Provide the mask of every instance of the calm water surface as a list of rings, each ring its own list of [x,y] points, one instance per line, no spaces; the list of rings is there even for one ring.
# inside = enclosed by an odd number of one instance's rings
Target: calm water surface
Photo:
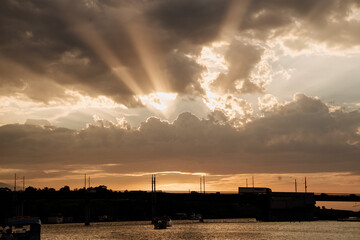
[[[319,240],[326,239],[360,239],[360,222],[340,222],[332,221],[298,222],[294,223],[284,222],[256,222],[251,220],[238,219],[234,220],[205,220],[205,223],[200,223],[196,221],[173,221],[173,227],[163,230],[154,230],[152,225],[147,222],[124,222],[102,223],[92,223],[91,226],[86,227],[82,224],[43,225],[42,230],[42,240],[77,240],[114,239],[212,239],[294,239],[315,239]]]

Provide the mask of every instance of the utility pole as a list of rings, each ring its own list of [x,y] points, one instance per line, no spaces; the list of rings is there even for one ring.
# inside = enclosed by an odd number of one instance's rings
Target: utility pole
[[[154,192],[156,192],[156,175],[154,173]]]
[[[307,181],[305,176],[305,193],[307,193]]]
[[[295,191],[297,194],[297,180],[295,178]]]
[[[203,193],[205,194],[206,193],[205,190],[205,174],[203,177]]]
[[[17,175],[15,172],[14,177],[14,189],[13,198],[13,202],[15,205],[15,216],[22,216],[23,214],[23,202],[20,198],[20,197],[17,192]],[[21,188],[20,186],[20,190],[21,192]]]
[[[254,176],[252,176],[252,183],[253,189],[255,185],[254,182]]]
[[[157,213],[156,204],[156,175],[154,174],[152,174],[152,192],[151,196],[152,208],[152,218],[155,218],[157,214],[156,211]]]
[[[203,185],[202,180],[202,175],[200,178],[200,193],[202,193],[202,183]]]
[[[156,192],[156,175],[154,174],[152,174],[152,192]]]
[[[25,191],[25,176],[23,176],[23,191]]]
[[[248,179],[246,177],[246,188],[248,188]]]
[[[89,194],[87,190],[87,181],[86,174],[84,174],[84,190],[85,206],[85,211],[84,222],[85,226],[90,226],[91,211],[90,208],[90,198]],[[89,178],[90,180],[90,177]]]

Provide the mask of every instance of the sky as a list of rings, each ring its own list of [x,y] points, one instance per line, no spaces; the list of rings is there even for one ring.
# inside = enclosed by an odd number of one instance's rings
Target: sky
[[[206,175],[206,189],[210,191],[236,191],[239,186],[251,185],[254,176],[256,187],[268,187],[276,191],[294,191],[294,182],[297,178],[299,191],[304,191],[304,181],[307,176],[308,191],[334,193],[360,193],[360,0],[255,0],[251,1],[213,0],[175,0],[131,1],[97,0],[59,1],[31,0],[27,1],[3,0],[0,9],[0,126],[0,185],[13,187],[15,172],[21,185],[22,176],[26,176],[26,186],[59,188],[68,184],[72,189],[84,187],[84,173],[91,177],[91,185],[105,185],[114,190],[151,190],[151,174],[158,174],[158,189],[165,191],[199,191],[200,176]]]

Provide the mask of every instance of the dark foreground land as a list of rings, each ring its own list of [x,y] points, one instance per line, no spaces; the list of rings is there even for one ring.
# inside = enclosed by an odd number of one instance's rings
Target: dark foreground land
[[[190,193],[168,193],[160,192],[154,193],[142,191],[130,191],[120,192],[108,190],[104,185],[95,188],[91,188],[86,191],[83,189],[71,191],[67,186],[58,191],[46,188],[41,190],[30,187],[21,192],[13,192],[7,189],[1,189],[0,194],[0,219],[2,223],[8,218],[19,215],[39,217],[43,223],[60,222],[83,222],[87,213],[90,221],[149,220],[154,216],[168,215],[173,219],[192,219],[202,217],[206,219],[227,218],[254,218],[267,221],[288,221],[330,219],[335,220],[341,218],[356,217],[360,216],[358,212],[332,210],[316,208],[315,204],[310,195],[305,198],[300,196],[299,200],[308,203],[285,208],[281,205],[289,205],[289,201],[284,203],[281,196],[263,195],[249,195],[212,193],[202,194],[194,192]],[[275,202],[269,198],[280,199]],[[274,210],[275,205],[280,205]]]

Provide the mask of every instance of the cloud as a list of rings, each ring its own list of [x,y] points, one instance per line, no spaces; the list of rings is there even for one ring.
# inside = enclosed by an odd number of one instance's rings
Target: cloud
[[[117,123],[107,122],[96,125],[90,125],[85,129],[77,131],[63,128],[29,125],[5,125],[0,128],[0,145],[2,168],[23,168],[30,172],[40,172],[57,169],[57,175],[70,174],[70,169],[86,169],[93,168],[101,174],[112,173],[146,172],[163,171],[206,172],[213,174],[265,173],[328,172],[351,172],[359,174],[358,159],[360,152],[360,136],[358,132],[360,124],[360,111],[345,112],[341,109],[330,113],[327,106],[318,99],[309,97],[303,94],[297,94],[292,102],[277,105],[265,112],[263,117],[249,122],[240,128],[235,128],[225,123],[225,116],[217,114],[219,121],[198,118],[190,113],[183,113],[172,123],[153,117],[142,123],[138,129],[130,128],[123,119]],[[104,168],[110,164],[111,168]]]
[[[40,119],[28,119],[25,121],[25,125],[32,125],[47,126],[51,126],[51,124],[48,120]]]
[[[258,98],[258,105],[260,110],[262,111],[266,111],[270,110],[274,107],[277,106],[278,102],[278,101],[275,96],[274,96],[270,94],[267,94],[263,96]]]
[[[261,139],[264,143],[264,149],[271,149],[271,151],[287,152],[292,149],[305,154],[312,152],[323,156],[320,158],[325,160],[329,153],[337,155],[341,160],[340,153],[346,150],[355,149],[359,147],[359,136],[356,135],[356,129],[360,122],[358,111],[346,112],[338,110],[334,112],[330,112],[327,106],[318,99],[308,97],[303,94],[296,94],[293,102],[282,105],[277,105],[273,111],[265,112],[265,116],[257,121],[252,122],[247,128],[248,134],[252,135],[257,139]]]
[[[236,127],[240,126],[249,121],[253,118],[253,110],[251,106],[248,102],[243,99],[230,94],[226,94],[221,96],[206,98],[204,99],[204,103],[208,105],[208,107],[213,111],[209,115],[211,120],[213,117],[216,119],[222,116],[227,118],[227,123],[232,125]],[[218,114],[221,113],[221,115]]]
[[[165,1],[162,0],[158,1],[154,1],[147,13],[152,19],[156,23],[166,30],[178,45],[185,44],[188,42],[192,45],[202,45],[213,42],[217,38],[223,21],[226,16],[231,1],[206,0],[194,1],[189,0],[181,1]],[[188,47],[184,45],[186,51]]]
[[[260,62],[264,49],[260,48],[260,47],[244,43],[240,41],[234,40],[225,55],[225,59],[228,64],[228,71],[225,73],[221,73],[217,79],[213,82],[212,87],[216,89],[220,89],[225,92],[251,93],[264,91],[264,87],[263,84],[252,81],[251,74],[255,67]]]
[[[199,83],[199,78],[206,68],[195,61],[191,56],[199,56],[203,47],[217,41],[222,41],[224,29],[232,26],[232,35],[248,39],[251,43],[233,42],[226,56],[229,66],[228,73],[221,74],[214,85],[224,92],[232,92],[251,93],[264,91],[267,80],[253,81],[250,76],[256,69],[265,52],[258,46],[268,44],[275,39],[282,41],[289,48],[299,51],[315,44],[322,44],[329,48],[348,49],[359,47],[360,23],[354,15],[360,7],[359,1],[341,1],[337,0],[325,1],[250,1],[239,6],[235,1],[204,0],[196,1],[181,0],[167,1],[162,0],[133,2],[119,1],[33,1],[23,2],[5,0],[0,11],[0,34],[7,37],[0,40],[1,53],[0,58],[0,94],[7,96],[21,94],[33,100],[48,103],[53,100],[64,99],[69,102],[77,100],[67,95],[67,90],[73,90],[92,97],[104,95],[128,106],[140,106],[133,96],[159,92],[172,92],[182,94],[202,94],[203,90]],[[310,44],[305,44],[298,39],[306,39]],[[235,89],[240,83],[241,89]]]
[[[0,78],[2,83],[13,92],[21,92],[34,100],[47,102],[58,96],[65,97],[67,89],[74,89],[92,96],[105,95],[131,106],[136,105],[132,95],[145,94],[153,92],[172,92],[185,93],[199,90],[197,79],[203,68],[191,59],[185,56],[184,52],[177,51],[175,46],[167,47],[168,35],[157,33],[163,31],[146,22],[143,15],[137,12],[145,11],[146,5],[128,3],[108,4],[108,2],[75,2],[69,1],[53,2],[31,1],[25,4],[14,1],[5,1],[2,7],[1,18],[2,23],[1,34],[8,36],[0,41],[0,45],[3,50],[0,57],[1,61],[6,63],[2,70]],[[59,12],[67,12],[60,16]]]

